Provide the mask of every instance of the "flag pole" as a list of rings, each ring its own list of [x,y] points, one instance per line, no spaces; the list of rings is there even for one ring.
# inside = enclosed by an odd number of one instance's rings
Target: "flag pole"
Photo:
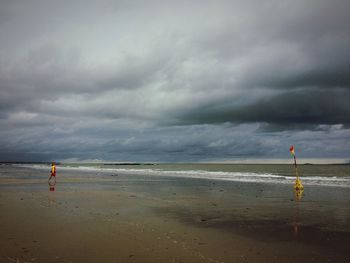
[[[294,186],[294,189],[298,191],[302,191],[303,189],[303,185],[299,177],[299,175],[298,171],[296,158],[294,146],[291,146],[290,149],[290,151],[294,158],[294,163],[296,178]]]

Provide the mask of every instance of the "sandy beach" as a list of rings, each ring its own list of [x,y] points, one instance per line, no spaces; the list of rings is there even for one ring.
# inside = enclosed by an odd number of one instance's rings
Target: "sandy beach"
[[[350,194],[347,188],[332,188],[310,187],[305,190],[301,198],[295,196],[291,186],[271,184],[230,182],[204,179],[147,176],[139,175],[100,174],[90,171],[59,171],[54,191],[47,185],[48,171],[21,167],[0,165],[0,234],[0,262],[348,262],[350,238]]]

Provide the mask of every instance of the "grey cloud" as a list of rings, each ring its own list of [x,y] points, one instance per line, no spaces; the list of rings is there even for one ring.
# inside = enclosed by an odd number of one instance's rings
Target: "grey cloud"
[[[220,123],[225,122],[242,123],[246,122],[251,123],[256,123],[260,122],[269,124],[273,127],[283,129],[291,129],[293,126],[302,129],[309,128],[315,128],[321,124],[333,125],[334,124],[342,124],[348,126],[350,123],[350,107],[348,102],[350,99],[350,92],[346,89],[338,89],[326,90],[314,88],[307,88],[289,92],[283,93],[279,95],[260,98],[254,102],[241,105],[234,104],[234,101],[227,101],[211,105],[205,105],[179,117],[179,121],[186,124],[195,123]]]
[[[39,0],[30,2],[2,1],[0,7],[0,129],[2,151],[33,158],[76,158],[165,160],[203,160],[228,156],[278,156],[282,153],[273,149],[286,147],[295,139],[310,146],[306,139],[311,133],[320,140],[333,142],[339,148],[329,149],[331,155],[348,156],[343,148],[345,139],[349,137],[349,75],[350,34],[348,13],[349,1],[222,1],[218,2],[176,1],[62,1],[56,2]],[[306,154],[320,157],[317,146]]]
[[[254,131],[256,126],[218,126],[206,126],[176,127],[161,128],[138,130],[129,130],[126,132],[117,131],[113,134],[110,133],[108,127],[100,127],[99,132],[93,129],[89,129],[76,135],[76,133],[66,134],[58,133],[53,130],[37,129],[38,135],[34,137],[26,135],[30,128],[25,129],[22,133],[17,134],[15,141],[7,150],[10,156],[17,154],[23,156],[33,153],[33,158],[41,154],[46,153],[47,155],[45,160],[50,160],[50,158],[58,158],[66,153],[68,158],[76,156],[83,158],[92,158],[109,160],[125,158],[129,160],[136,161],[142,160],[149,161],[181,161],[185,155],[188,161],[196,161],[205,159],[220,158],[227,155],[234,156],[243,156],[256,155],[257,149],[261,149],[262,145],[257,138],[247,136],[241,132],[246,130]],[[244,145],[253,145],[248,147],[244,147],[244,152],[242,149]],[[4,154],[0,154],[4,158]]]
[[[17,134],[17,138],[23,137],[8,149],[2,149],[0,155],[3,160],[14,156],[26,158],[31,155],[32,160],[49,160],[75,158],[82,160],[89,159],[132,161],[184,161],[184,156],[186,161],[208,161],[240,158],[289,158],[289,146],[297,141],[303,157],[341,157],[346,155],[346,150],[349,145],[348,138],[348,131],[334,126],[331,131],[306,131],[275,133],[254,133],[259,128],[257,124],[234,125],[204,125],[184,126],[137,130],[128,130],[124,132],[116,130],[114,134],[109,132],[109,127],[103,127],[98,121],[94,127],[100,127],[99,130],[89,129],[82,133],[61,134],[53,131],[38,132],[37,137],[25,135],[28,130],[23,131],[23,135]],[[344,147],[339,149],[339,143]]]

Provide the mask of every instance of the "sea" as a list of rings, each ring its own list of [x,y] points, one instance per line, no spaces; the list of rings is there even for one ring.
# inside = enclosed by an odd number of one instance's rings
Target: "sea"
[[[191,178],[207,180],[215,180],[236,182],[249,183],[286,184],[293,184],[297,173],[302,180],[304,186],[324,186],[350,188],[350,164],[336,164],[332,165],[310,164],[297,165],[297,172],[295,168],[292,164],[230,164],[198,163],[187,164],[187,163],[158,164],[150,163],[145,164],[137,163],[130,164],[120,163],[66,163],[57,165],[57,173],[66,171],[77,172],[94,172],[100,175],[147,176],[151,176],[179,178]],[[50,170],[50,164],[27,163],[25,164],[11,164],[12,166],[29,168],[43,170]]]

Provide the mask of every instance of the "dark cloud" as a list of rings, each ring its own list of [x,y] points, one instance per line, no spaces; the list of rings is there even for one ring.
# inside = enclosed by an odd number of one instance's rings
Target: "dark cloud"
[[[200,4],[196,1],[73,1],[51,1],[37,0],[28,2],[14,1],[1,1],[0,6],[0,140],[2,147],[0,158],[29,159],[103,159],[173,161],[224,159],[228,156],[275,157],[283,156],[284,149],[296,140],[308,148],[307,156],[320,158],[320,146],[311,147],[314,138],[334,144],[323,157],[349,157],[345,150],[349,137],[350,57],[349,1],[224,1]]]
[[[279,95],[260,98],[256,102],[238,105],[233,101],[226,101],[221,104],[207,105],[196,109],[189,113],[180,117],[180,123],[182,120],[185,124],[196,123],[220,123],[224,122],[243,123],[258,123],[260,122],[280,127],[280,129],[288,129],[300,126],[300,129],[311,128],[315,128],[322,124],[331,125],[337,124],[350,125],[350,105],[348,102],[350,99],[350,93],[348,89],[339,89],[326,90],[314,88],[307,88],[297,90],[293,92],[287,92]]]

